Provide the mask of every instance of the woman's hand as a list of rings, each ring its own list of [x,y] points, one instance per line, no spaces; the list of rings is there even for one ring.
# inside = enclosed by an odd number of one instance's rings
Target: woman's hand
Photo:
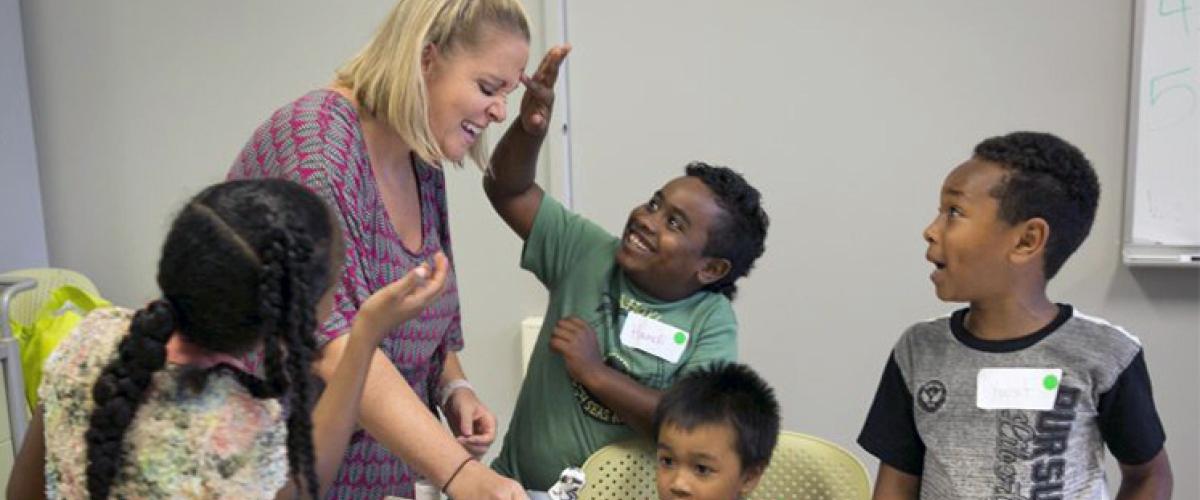
[[[535,73],[531,76],[521,75],[521,81],[527,87],[522,100],[519,118],[523,128],[527,133],[538,136],[544,135],[547,131],[555,97],[554,88],[561,64],[571,49],[570,45],[563,44],[551,48],[544,57]]]
[[[478,398],[474,391],[468,387],[461,387],[453,391],[442,410],[446,415],[449,426],[460,444],[477,459],[483,456],[494,441],[496,429],[496,420],[494,415]]]
[[[473,460],[467,463],[464,467],[445,489],[448,496],[452,498],[498,500],[528,500],[528,495],[520,484],[510,479],[501,476],[479,462]]]
[[[370,340],[376,345],[397,326],[415,317],[437,297],[441,294],[445,286],[450,266],[448,259],[442,252],[435,254],[433,268],[424,263],[408,272],[405,276],[373,293],[360,307],[354,323],[361,323],[362,331],[371,336]]]

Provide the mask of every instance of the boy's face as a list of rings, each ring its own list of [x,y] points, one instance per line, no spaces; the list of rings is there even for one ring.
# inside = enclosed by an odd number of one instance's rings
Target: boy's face
[[[943,183],[937,217],[924,229],[923,235],[928,245],[926,259],[936,266],[931,276],[938,298],[944,301],[967,302],[1001,297],[1012,290],[1010,252],[1020,241],[1022,229],[999,219],[999,199],[990,193],[1005,181],[1006,172],[1000,165],[976,158],[971,158],[953,170]]]
[[[757,484],[761,476],[761,470],[743,471],[740,458],[735,450],[736,432],[729,423],[699,425],[689,431],[667,422],[660,431],[658,443],[657,490],[660,499],[728,500],[749,494]]]
[[[729,260],[703,256],[711,229],[722,221],[726,215],[710,189],[698,178],[684,175],[669,182],[645,203],[634,208],[628,219],[616,257],[618,264],[635,285],[659,299],[676,300],[689,296],[707,284],[717,281],[728,272]]]

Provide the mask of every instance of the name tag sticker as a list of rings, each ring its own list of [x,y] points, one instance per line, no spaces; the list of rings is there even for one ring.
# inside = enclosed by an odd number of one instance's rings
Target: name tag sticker
[[[1049,410],[1053,409],[1062,375],[1062,369],[1030,368],[984,368],[979,370],[977,377],[976,402],[978,408],[990,410],[1010,409],[1031,410]]]
[[[623,345],[640,350],[660,358],[671,363],[678,363],[691,335],[687,332],[664,323],[630,311],[626,317],[620,333],[620,340]]]

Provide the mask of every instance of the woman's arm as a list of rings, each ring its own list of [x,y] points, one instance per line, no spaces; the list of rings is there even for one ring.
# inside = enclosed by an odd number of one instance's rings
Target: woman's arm
[[[319,492],[323,496],[332,485],[342,462],[349,439],[357,424],[357,403],[361,398],[368,367],[376,349],[366,342],[355,342],[354,335],[366,335],[353,330],[350,334],[341,337],[350,339],[341,345],[340,360],[329,377],[322,377],[329,381],[313,411],[312,424],[315,457],[314,461],[319,483]],[[290,479],[285,487],[276,495],[276,499],[295,498],[296,485],[294,479]]]
[[[391,452],[397,455],[439,487],[443,487],[463,461],[472,457],[447,431],[415,394],[409,385],[383,353],[376,350],[371,359],[358,409],[359,421],[363,428]],[[507,499],[526,498],[520,485],[501,477],[480,464],[467,464],[449,486],[448,494],[455,498]],[[346,338],[342,336],[327,344],[317,368],[318,374],[323,378],[330,377],[346,347]]]
[[[449,268],[448,260],[440,253],[435,259],[436,267],[427,282],[428,268],[419,268],[369,297],[360,308],[349,333],[330,342],[323,348],[321,359],[314,364],[315,371],[327,384],[314,410],[313,431],[316,465],[322,496],[332,484],[341,465],[348,442],[359,421],[374,436],[388,436],[380,442],[442,486],[468,456],[419,400],[388,359],[377,348],[378,344],[394,327],[417,316],[444,288]],[[475,486],[485,488],[481,490],[462,489],[465,498],[515,498],[510,493],[522,491],[514,484],[508,485],[499,476],[489,482],[476,471],[474,480],[467,478],[465,469],[455,481],[463,487]],[[290,481],[276,498],[292,498],[297,484]]]
[[[374,294],[360,307],[349,335],[343,335],[325,345],[314,371],[328,384],[315,410],[313,419],[318,475],[324,492],[333,481],[342,461],[349,438],[359,424],[388,449],[440,487],[444,487],[453,475],[449,491],[457,498],[524,498],[523,490],[517,483],[500,477],[485,467],[466,466],[455,476],[455,472],[470,456],[450,435],[414,392],[392,363],[376,346],[388,332],[404,321],[414,317],[441,291],[450,266],[444,255],[438,255],[432,279],[410,295],[402,289],[387,293],[396,283]]]
[[[402,278],[377,291],[364,302],[352,326],[350,334],[340,337],[338,361],[327,376],[322,377],[327,383],[313,411],[312,430],[319,492],[323,495],[332,484],[342,461],[348,441],[356,426],[357,416],[357,403],[361,397],[368,368],[378,345],[392,328],[414,317],[442,292],[446,282],[449,267],[447,258],[440,254],[435,257],[435,267],[432,272],[424,265],[412,270]],[[277,494],[277,498],[293,498],[296,485],[294,478]]]

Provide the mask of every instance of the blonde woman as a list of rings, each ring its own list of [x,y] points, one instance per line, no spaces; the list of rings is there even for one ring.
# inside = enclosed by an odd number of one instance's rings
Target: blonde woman
[[[319,376],[328,378],[345,348],[347,330],[366,297],[441,251],[452,258],[442,167],[470,156],[478,165],[486,165],[482,132],[492,123],[506,119],[508,95],[520,84],[529,53],[530,26],[519,0],[400,0],[371,41],[338,71],[330,88],[313,91],[279,109],[257,130],[232,167],[229,178],[282,177],[298,181],[324,198],[333,208],[344,231],[346,244],[345,270],[335,287],[334,313],[316,332],[322,356],[316,367]],[[361,403],[360,431],[353,436],[330,496],[336,498],[413,497],[413,479],[418,473],[455,498],[524,497],[520,487],[471,459],[482,455],[495,438],[495,418],[472,391],[455,353],[463,348],[456,280],[452,270],[444,292],[420,317],[393,330],[373,357]],[[447,414],[454,437],[441,429],[433,410],[439,406]],[[545,62],[557,65],[566,50],[554,49]]]

